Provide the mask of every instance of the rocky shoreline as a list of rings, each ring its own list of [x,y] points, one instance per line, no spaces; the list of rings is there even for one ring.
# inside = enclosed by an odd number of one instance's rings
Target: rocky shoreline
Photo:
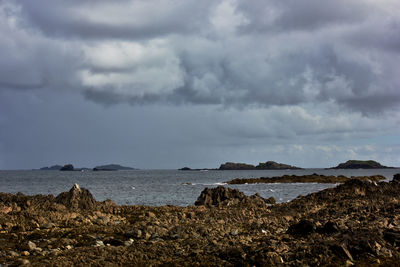
[[[228,184],[244,184],[267,183],[345,183],[351,179],[355,179],[364,181],[368,180],[374,182],[378,182],[386,179],[385,177],[380,175],[368,176],[357,176],[347,177],[342,175],[336,176],[328,176],[316,174],[310,175],[304,175],[300,176],[294,175],[285,175],[277,177],[271,177],[249,178],[238,178],[225,182]]]
[[[183,207],[169,206],[158,207],[138,206],[118,206],[111,201],[97,202],[89,191],[76,185],[68,192],[62,193],[56,197],[49,195],[28,196],[21,194],[0,193],[0,264],[7,266],[27,265],[40,266],[160,266],[316,266],[398,266],[400,258],[400,174],[396,174],[392,181],[375,183],[369,180],[351,179],[338,186],[305,196],[301,196],[287,203],[273,204],[258,195],[246,196],[237,190],[221,187],[204,190],[194,206]]]

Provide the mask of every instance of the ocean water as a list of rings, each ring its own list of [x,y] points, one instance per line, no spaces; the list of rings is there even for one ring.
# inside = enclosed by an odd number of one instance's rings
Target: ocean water
[[[120,205],[149,205],[153,206],[168,205],[188,206],[193,205],[197,198],[205,187],[215,187],[235,178],[251,178],[280,176],[286,174],[294,174],[299,175],[312,174],[356,176],[381,174],[391,181],[394,174],[400,173],[400,169],[377,169],[371,170],[359,169],[355,170],[311,169],[303,170],[285,170],[273,171],[269,170],[233,171],[220,171],[216,170],[204,171],[153,170],[114,171],[110,172],[94,172],[90,171],[80,172],[43,171],[36,170],[28,171],[0,171],[0,192],[14,193],[21,192],[28,195],[43,194],[51,194],[55,195],[68,190],[76,183],[89,190],[99,202],[109,198]],[[224,185],[232,188],[236,188],[242,191],[247,195],[258,193],[264,197],[273,197],[279,202],[289,201],[300,195],[305,195],[331,187],[337,186],[334,184],[298,183],[291,184],[260,184]]]

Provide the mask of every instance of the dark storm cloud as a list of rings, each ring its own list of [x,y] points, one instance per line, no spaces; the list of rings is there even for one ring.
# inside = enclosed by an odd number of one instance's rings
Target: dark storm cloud
[[[134,105],[151,103],[202,104],[242,107],[255,105],[261,107],[306,105],[310,103],[335,103],[339,109],[345,107],[350,111],[372,114],[395,108],[399,102],[400,68],[398,68],[400,16],[394,11],[398,4],[390,0],[380,1],[342,0],[330,2],[313,0],[293,1],[262,0],[246,1],[176,1],[172,0],[142,1],[125,0],[117,1],[52,1],[48,0],[28,1],[8,1],[1,1],[2,36],[7,36],[0,43],[4,56],[0,66],[0,87],[20,89],[27,88],[73,88],[81,91],[87,99],[108,105],[124,102]]]

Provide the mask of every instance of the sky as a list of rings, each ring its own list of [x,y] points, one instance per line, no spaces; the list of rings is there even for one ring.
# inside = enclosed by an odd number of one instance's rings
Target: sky
[[[331,1],[309,0],[211,0],[34,0],[0,0],[0,169],[28,169],[70,163],[77,167],[93,167],[100,164],[115,163],[143,169],[173,169],[188,166],[194,168],[215,168],[227,161],[256,164],[270,160],[303,167],[331,167],[351,159],[372,159],[389,166],[400,166],[400,11],[400,2],[396,0],[341,0]]]

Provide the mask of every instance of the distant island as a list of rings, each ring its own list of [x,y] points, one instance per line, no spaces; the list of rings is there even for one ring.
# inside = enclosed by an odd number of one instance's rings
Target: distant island
[[[110,171],[127,170],[135,170],[134,168],[122,166],[117,164],[109,164],[107,165],[103,165],[97,166],[93,168],[93,171]]]
[[[260,163],[256,166],[249,164],[244,163],[240,163],[226,162],[225,164],[221,164],[219,168],[219,170],[285,170],[289,169],[294,170],[303,169],[298,167],[272,161],[268,161],[264,163]]]
[[[134,168],[122,166],[118,164],[110,164],[97,166],[92,169],[93,168],[88,168],[84,167],[80,168],[75,168],[72,164],[58,165],[59,164],[48,167],[43,167],[38,170],[51,171],[55,170],[58,171],[109,171],[128,170],[135,170]]]
[[[75,170],[73,165],[71,164],[67,164],[63,166],[60,170],[61,171],[73,171]]]
[[[49,167],[43,167],[39,169],[41,170],[59,170],[64,166],[58,165],[54,165]]]
[[[385,179],[385,177],[380,175],[368,176],[347,177],[342,175],[336,176],[328,176],[316,174],[315,173],[311,175],[304,175],[300,176],[294,175],[285,175],[278,177],[272,177],[250,178],[238,178],[225,182],[228,184],[244,184],[267,183],[344,183],[351,179],[355,179],[359,180],[364,181],[368,180],[374,182],[378,182]]]
[[[338,166],[330,168],[333,169],[377,169],[390,168],[394,168],[381,165],[380,163],[372,160],[363,161],[361,160],[348,160],[348,161],[344,163],[340,163]]]

